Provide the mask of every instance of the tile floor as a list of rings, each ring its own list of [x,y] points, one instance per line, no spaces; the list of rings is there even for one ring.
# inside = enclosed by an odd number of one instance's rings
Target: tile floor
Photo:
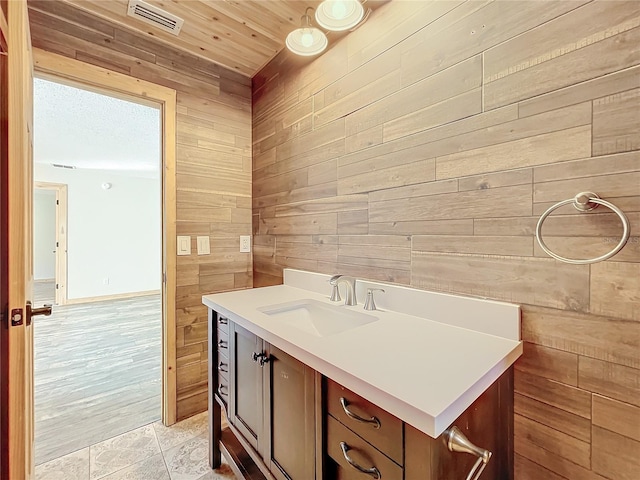
[[[178,423],[170,427],[165,427],[159,422],[154,423],[106,440],[40,465],[36,466],[36,480],[228,480],[236,480],[230,468],[225,464],[218,470],[210,470],[208,463],[208,417],[206,412]]]

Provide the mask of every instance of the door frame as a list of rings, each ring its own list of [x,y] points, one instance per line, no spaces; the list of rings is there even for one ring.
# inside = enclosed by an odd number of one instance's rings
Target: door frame
[[[177,103],[175,90],[46,51],[33,48],[35,77],[41,78],[81,88],[161,109],[162,167],[162,240],[163,272],[162,305],[163,316],[162,335],[163,350],[162,361],[162,423],[168,426],[176,423],[177,409],[176,361],[176,189],[175,181],[176,151],[176,117]]]
[[[8,97],[2,93],[8,91],[8,50],[7,39],[9,32],[5,9],[9,6],[0,4],[0,316],[7,316],[6,306],[9,300],[9,271],[5,266],[9,263],[9,235],[8,194],[9,186],[8,179],[9,167],[7,118],[4,117],[8,112]],[[10,395],[7,387],[9,379],[9,356],[8,352],[9,340],[9,334],[4,325],[0,323],[0,462],[0,476],[6,476],[9,469],[9,425],[8,410]]]
[[[67,302],[67,235],[68,228],[67,223],[67,194],[68,188],[66,184],[36,181],[34,183],[34,189],[43,190],[47,190],[55,192],[56,206],[56,211],[55,226],[56,230],[55,237],[56,242],[55,259],[55,305],[65,305]]]

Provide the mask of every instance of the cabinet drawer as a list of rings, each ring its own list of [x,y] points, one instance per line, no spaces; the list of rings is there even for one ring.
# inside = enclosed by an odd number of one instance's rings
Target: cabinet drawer
[[[222,331],[228,334],[229,330],[229,319],[219,314],[217,314],[217,328]]]
[[[331,380],[327,378],[327,407],[329,414],[338,420],[399,464],[403,465],[403,426],[401,420]],[[348,415],[344,408],[343,403],[350,413],[363,419],[370,419],[375,418],[380,423],[368,422],[358,420]]]
[[[225,377],[218,375],[218,386],[216,390],[216,395],[223,401],[226,406],[229,400],[229,383],[228,379],[224,378]]]
[[[226,351],[225,350],[221,351],[218,351],[217,363],[216,367],[218,376],[223,377],[228,381],[229,377],[229,358],[225,355]]]
[[[217,351],[228,357],[229,355],[229,336],[228,332],[225,332],[219,329],[218,328],[217,335]]]
[[[364,480],[368,478],[377,478],[373,475],[368,475],[357,470],[355,466],[351,465],[345,456],[342,446],[343,441],[346,449],[346,454],[352,461],[363,468],[368,469],[375,467],[380,473],[380,478],[387,480],[403,480],[403,469],[332,417],[327,418],[327,453],[339,466],[341,470],[339,476],[341,480]]]

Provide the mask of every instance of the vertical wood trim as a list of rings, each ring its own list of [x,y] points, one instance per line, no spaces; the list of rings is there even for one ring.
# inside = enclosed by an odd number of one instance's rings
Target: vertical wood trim
[[[162,113],[163,139],[163,186],[162,190],[163,220],[163,271],[165,275],[163,293],[163,379],[162,402],[162,421],[167,426],[176,422],[177,412],[175,295],[176,297],[176,187],[175,183],[176,161],[176,94],[175,90],[52,53],[37,49],[34,50],[35,67],[40,77],[52,79],[57,82],[64,81],[81,85],[85,88],[156,107],[160,104]]]
[[[0,8],[0,52],[7,52],[7,44],[6,40],[8,36],[8,25],[4,10]]]
[[[314,374],[314,386],[315,390],[314,395],[314,408],[315,430],[315,468],[316,478],[325,478],[324,473],[326,469],[325,465],[326,455],[324,455],[325,449],[325,439],[324,434],[325,430],[324,421],[325,423],[323,393],[324,391],[322,374],[316,371]]]
[[[56,285],[55,294],[55,301],[56,305],[64,305],[68,303],[67,298],[67,229],[67,203],[68,189],[66,184],[53,183],[49,182],[34,182],[34,188],[38,189],[55,191],[56,197],[56,219],[55,223],[56,229],[56,237],[55,278]]]
[[[166,426],[174,424],[177,419],[177,367],[176,332],[176,278],[177,274],[176,257],[177,253],[176,224],[176,119],[177,102],[175,90],[170,90],[164,102],[162,119],[163,127],[163,249],[164,292],[163,297],[163,381],[162,420]]]
[[[9,255],[8,267],[9,275],[9,316],[12,309],[23,309],[23,314],[31,289],[32,268],[31,253],[31,198],[32,192],[31,163],[32,149],[30,143],[33,128],[31,87],[32,81],[32,64],[27,7],[26,0],[9,2],[7,15],[11,20],[11,27],[7,34],[8,60],[8,102],[8,187],[9,231],[8,239]],[[24,324],[9,327],[9,348],[8,363],[9,375],[8,422],[9,478],[29,480],[33,477],[34,462],[33,439],[33,329]]]

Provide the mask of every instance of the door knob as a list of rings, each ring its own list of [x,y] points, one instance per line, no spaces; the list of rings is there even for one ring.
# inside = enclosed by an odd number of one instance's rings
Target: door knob
[[[31,324],[32,317],[39,315],[50,316],[52,313],[52,304],[46,304],[42,307],[38,308],[32,308],[32,304],[31,301],[27,301],[26,308],[26,324],[29,325]]]

